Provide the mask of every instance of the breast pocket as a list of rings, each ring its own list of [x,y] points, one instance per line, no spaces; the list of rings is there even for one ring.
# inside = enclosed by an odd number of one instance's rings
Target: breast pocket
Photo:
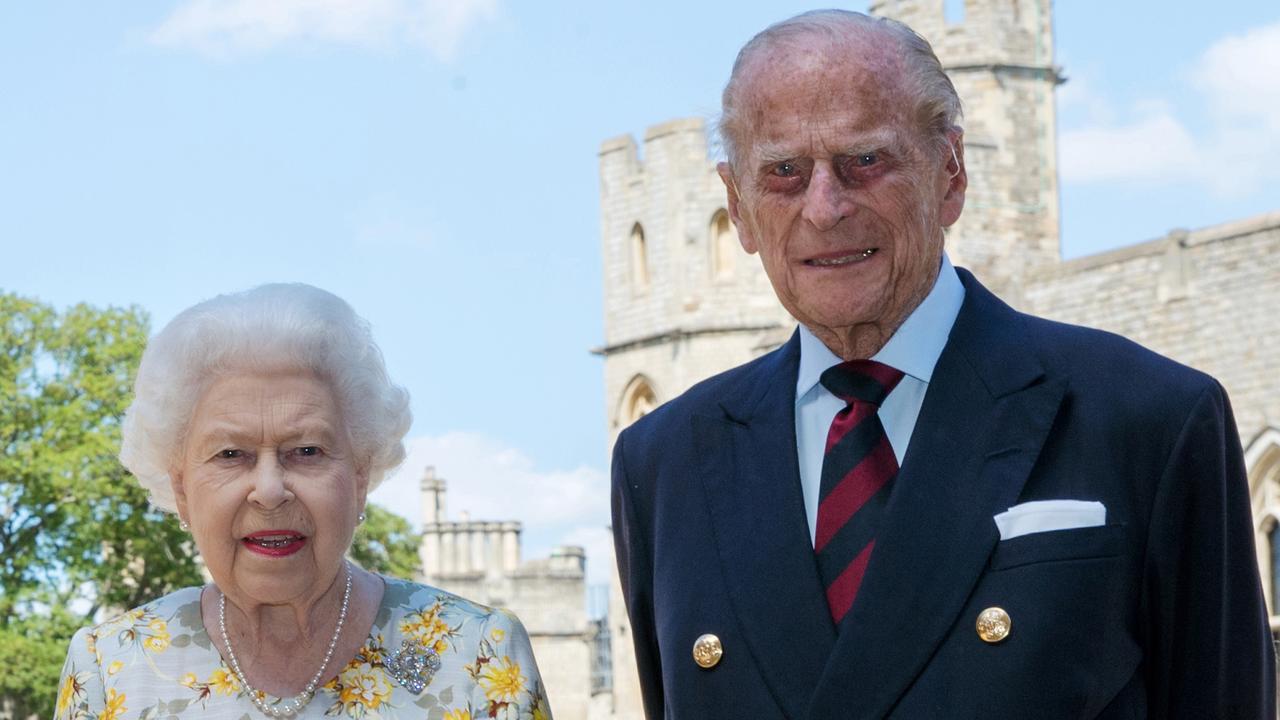
[[[1124,522],[1107,525],[1032,533],[999,542],[991,558],[990,565],[991,570],[1002,570],[1036,563],[1103,558],[1119,555],[1123,551],[1125,526]]]

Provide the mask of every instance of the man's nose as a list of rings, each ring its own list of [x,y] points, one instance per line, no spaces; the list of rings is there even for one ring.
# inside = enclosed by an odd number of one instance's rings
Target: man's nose
[[[259,459],[252,471],[252,484],[248,500],[266,510],[272,510],[291,500],[293,496],[286,483],[285,470],[274,452],[265,452],[259,454]]]
[[[816,163],[806,189],[804,200],[803,218],[819,230],[829,230],[853,212],[854,207],[849,190],[835,174],[829,164]]]

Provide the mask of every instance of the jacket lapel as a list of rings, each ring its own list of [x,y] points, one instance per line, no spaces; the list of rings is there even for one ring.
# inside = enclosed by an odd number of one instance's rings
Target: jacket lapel
[[[836,636],[827,609],[808,534],[795,446],[794,389],[799,353],[798,335],[762,363],[722,405],[723,415],[693,417],[694,442],[701,455],[700,475],[705,491],[723,576],[744,638],[750,651],[774,697],[787,716],[796,720],[805,717],[814,686],[830,656]]]
[[[857,599],[846,619],[813,697],[809,718],[883,718],[916,678],[953,625],[975,619],[958,618],[999,537],[991,517],[1015,504],[1058,412],[1065,384],[1045,381],[1042,368],[1019,333],[1019,316],[976,283],[967,272],[959,271],[966,288],[966,300],[935,371],[887,509],[887,516]]]

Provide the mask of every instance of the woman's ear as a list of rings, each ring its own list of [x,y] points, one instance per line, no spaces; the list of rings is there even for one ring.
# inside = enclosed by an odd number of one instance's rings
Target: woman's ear
[[[178,515],[181,522],[189,524],[188,504],[182,480],[182,476],[180,472],[176,470],[170,470],[169,475],[170,484],[173,492]]]

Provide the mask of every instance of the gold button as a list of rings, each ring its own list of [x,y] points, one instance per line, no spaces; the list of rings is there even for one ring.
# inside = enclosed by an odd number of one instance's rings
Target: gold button
[[[720,640],[715,634],[704,634],[695,641],[692,654],[697,665],[702,668],[709,669],[717,665],[723,656],[723,648]]]
[[[992,607],[980,612],[976,624],[977,633],[982,640],[988,643],[998,643],[1006,639],[1011,630],[1011,618],[1004,609],[997,607]]]

